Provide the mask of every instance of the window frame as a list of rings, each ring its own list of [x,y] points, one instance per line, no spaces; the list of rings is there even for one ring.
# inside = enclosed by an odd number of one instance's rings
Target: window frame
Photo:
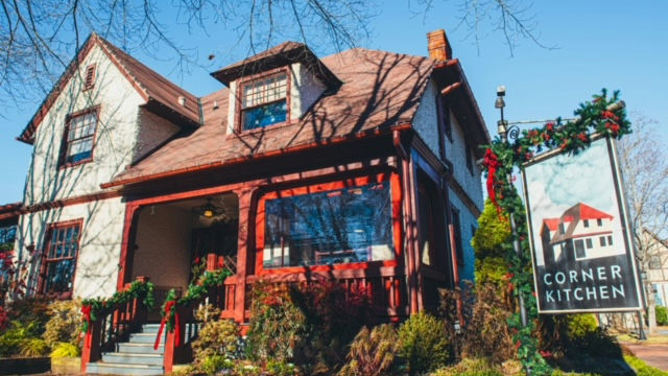
[[[464,259],[465,255],[463,247],[461,216],[461,212],[455,205],[451,203],[450,205],[451,219],[451,223],[453,227],[454,232],[453,237],[455,249],[455,254],[457,258],[457,264],[460,268],[465,266],[465,261]]]
[[[66,123],[61,142],[61,146],[59,160],[59,169],[68,168],[88,163],[94,161],[94,154],[97,138],[97,133],[99,126],[100,114],[101,106],[98,105],[91,107],[66,115]],[[95,128],[92,135],[74,140],[69,140],[69,135],[72,120],[89,114],[93,112],[95,113]],[[92,141],[91,153],[90,157],[76,162],[67,162],[67,155],[71,141],[80,141],[91,137]]]
[[[237,81],[236,89],[235,108],[235,120],[236,124],[234,128],[238,134],[246,134],[265,130],[287,125],[291,124],[291,71],[288,66],[276,68],[265,72],[247,76]],[[242,108],[243,102],[243,92],[244,86],[258,81],[265,80],[274,76],[278,76],[282,74],[286,74],[286,120],[263,127],[253,128],[255,129],[244,130],[243,121],[243,111],[247,109]],[[268,102],[247,108],[251,109],[279,101]]]
[[[316,272],[328,272],[342,270],[360,269],[367,265],[378,265],[382,267],[397,267],[403,254],[401,211],[401,186],[399,177],[396,172],[382,172],[382,173],[339,179],[333,179],[322,183],[307,185],[302,184],[289,188],[284,188],[276,190],[267,190],[262,193],[258,200],[255,230],[255,274],[259,276],[268,275],[295,274]],[[389,184],[391,211],[390,225],[392,229],[392,241],[395,251],[394,260],[379,260],[348,263],[314,265],[306,266],[287,266],[271,268],[265,268],[263,262],[265,239],[265,205],[267,200],[289,197],[313,193],[318,193],[337,189],[358,187],[374,183],[382,183]]]
[[[78,267],[78,259],[81,249],[81,241],[83,233],[83,226],[84,222],[83,218],[76,219],[52,223],[48,224],[44,232],[44,238],[41,253],[41,262],[38,286],[38,294],[45,295],[50,293],[45,291],[46,286],[49,263],[60,262],[67,260],[74,260],[74,269],[72,273],[71,286],[70,290],[55,293],[59,299],[70,299],[73,294],[76,278],[76,274]],[[55,258],[48,259],[48,253],[51,247],[51,243],[52,235],[54,230],[71,228],[72,227],[78,227],[78,233],[76,241],[77,249],[75,256]]]

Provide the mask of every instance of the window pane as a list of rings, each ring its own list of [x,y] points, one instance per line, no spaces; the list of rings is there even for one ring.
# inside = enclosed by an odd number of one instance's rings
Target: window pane
[[[584,258],[586,255],[584,247],[583,240],[579,239],[577,240],[575,240],[576,256],[576,258],[581,259],[579,258]]]
[[[287,113],[287,103],[285,99],[280,101],[247,110],[242,111],[243,130],[248,130],[258,128],[262,128],[274,124],[284,122],[286,121]]]
[[[281,74],[245,84],[243,86],[242,108],[244,109],[260,105],[285,98],[287,93],[287,74]]]
[[[92,138],[86,138],[86,139],[74,141],[70,143],[67,155],[67,163],[75,163],[84,160],[92,158],[92,152],[93,142]]]
[[[285,266],[301,266],[358,262],[394,259],[394,247],[392,242],[391,207],[388,184],[371,184],[362,187],[350,188],[270,200],[266,200],[265,209],[266,216],[265,233],[264,266],[270,268]]]
[[[64,260],[58,261],[48,263],[45,287],[45,293],[62,292],[70,291],[72,288],[72,278],[74,273],[75,261],[74,259],[68,259]]]

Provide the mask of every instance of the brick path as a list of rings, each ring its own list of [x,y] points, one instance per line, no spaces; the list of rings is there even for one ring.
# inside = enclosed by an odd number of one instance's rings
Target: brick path
[[[668,344],[649,344],[645,345],[628,343],[624,343],[624,345],[634,352],[637,357],[643,360],[648,364],[664,371],[668,371]]]

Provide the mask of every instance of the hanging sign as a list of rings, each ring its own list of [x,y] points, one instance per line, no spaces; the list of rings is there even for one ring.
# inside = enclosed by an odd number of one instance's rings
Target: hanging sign
[[[625,311],[642,309],[641,287],[635,262],[632,240],[617,160],[615,140],[607,138],[597,138],[589,148],[575,155],[556,152],[547,153],[537,157],[523,166],[523,179],[534,272],[534,280],[539,313],[551,314],[560,313]]]

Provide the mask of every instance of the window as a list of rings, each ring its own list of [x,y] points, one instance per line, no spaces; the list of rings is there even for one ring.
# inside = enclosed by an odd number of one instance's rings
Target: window
[[[87,66],[85,73],[83,90],[85,91],[93,88],[95,83],[96,73],[96,66],[97,65],[94,64]]]
[[[607,242],[608,246],[612,246],[613,244],[613,239],[611,235],[610,234],[607,238]]]
[[[586,240],[585,238],[586,248],[589,249],[593,248],[593,242],[591,238],[587,238]]]
[[[287,103],[288,81],[287,73],[283,72],[278,74],[241,84],[241,130],[249,130],[266,127],[275,124],[287,121]]]
[[[459,266],[464,266],[464,255],[462,242],[461,231],[460,213],[458,209],[451,205],[452,220],[452,224],[454,231],[455,248],[456,252],[457,262]]]
[[[583,223],[585,228],[588,228],[589,226],[589,220],[584,220]]]
[[[392,215],[389,182],[382,182],[304,194],[265,200],[265,227],[263,263],[265,269],[289,266],[301,266],[324,265],[385,260],[395,260],[395,251],[393,242]]]
[[[10,225],[12,226],[0,227],[0,244],[13,244],[15,240],[16,236],[17,226],[15,225]]]
[[[560,223],[559,226],[560,235],[561,234],[565,234],[565,227],[564,223]]]
[[[649,265],[648,265],[650,269],[661,269],[661,259],[659,255],[654,255],[650,257],[649,261]]]
[[[575,247],[575,253],[576,259],[581,259],[586,257],[586,254],[583,240],[579,239],[578,239],[574,241]]]
[[[601,247],[605,247],[606,245],[606,238],[605,236],[601,236],[599,239],[600,241],[600,245]]]
[[[92,109],[69,117],[68,124],[66,128],[63,150],[62,165],[73,165],[91,161],[93,156],[94,139],[97,122],[97,109]]]
[[[45,244],[44,249],[40,288],[40,293],[71,293],[73,286],[73,280],[80,239],[81,221],[72,221],[49,226],[46,233]]]
[[[445,247],[445,240],[443,231],[438,230],[446,228],[445,219],[442,215],[443,211],[443,206],[438,193],[438,188],[428,176],[420,171],[418,181],[418,214],[420,258],[423,264],[433,266],[441,265],[443,260],[439,256],[444,253]]]
[[[597,219],[597,225],[598,227],[602,227],[603,226],[602,219]]]
[[[446,161],[446,152],[445,137],[447,136],[450,141],[452,141],[451,128],[448,104],[446,100],[443,96],[439,95],[436,98],[436,105],[438,120],[438,131],[439,151],[439,155],[442,160]]]
[[[468,146],[468,145],[465,147],[466,159],[466,164],[468,171],[469,169],[470,174],[473,174],[473,158],[472,156],[473,154],[471,150]]]

